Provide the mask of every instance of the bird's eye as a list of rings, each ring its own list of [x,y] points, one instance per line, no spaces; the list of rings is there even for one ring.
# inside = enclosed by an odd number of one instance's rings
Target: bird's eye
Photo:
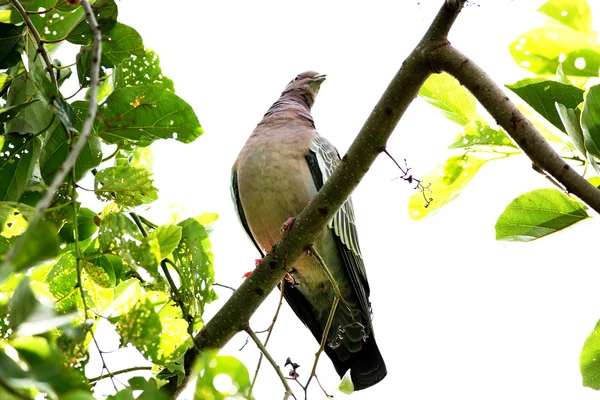
[[[294,78],[294,82],[295,81],[299,80],[299,76],[297,76]]]

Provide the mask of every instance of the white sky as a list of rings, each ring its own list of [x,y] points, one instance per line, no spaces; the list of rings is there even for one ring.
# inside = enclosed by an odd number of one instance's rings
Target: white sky
[[[387,158],[379,158],[353,195],[361,243],[370,282],[376,337],[388,368],[388,377],[373,388],[353,394],[353,399],[505,399],[509,398],[594,399],[599,395],[581,385],[579,354],[584,341],[600,316],[598,289],[600,269],[589,261],[595,222],[588,220],[560,234],[527,244],[503,243],[494,241],[494,221],[514,197],[526,191],[549,186],[523,156],[484,166],[460,197],[431,218],[416,222],[408,219],[407,204],[413,188],[396,177],[400,174]],[[138,29],[148,47],[159,53],[164,73],[175,81],[177,93],[194,107],[206,133],[192,145],[161,141],[155,145],[155,174],[160,200],[150,212],[155,223],[168,223],[170,204],[185,207],[185,217],[211,210],[220,214],[213,236],[217,282],[238,287],[243,273],[252,269],[257,256],[235,216],[229,195],[230,167],[247,137],[291,78],[306,69],[328,74],[313,108],[317,129],[344,153],[395,72],[422,35],[442,1],[253,1],[249,2],[128,0],[119,2],[120,21]],[[482,0],[464,10],[451,32],[450,41],[482,66],[501,84],[510,83],[528,75],[516,67],[506,48],[521,33],[542,23],[534,11],[541,1]],[[409,109],[389,142],[389,150],[399,160],[406,158],[415,176],[421,176],[451,155],[446,149],[460,130],[418,99]],[[303,382],[308,376],[318,344],[285,304],[269,348],[281,366],[288,356],[300,365]],[[283,390],[270,366],[264,364],[255,389],[256,399],[282,399]],[[239,333],[222,352],[242,359],[253,375],[258,352],[251,342],[240,352],[247,335]],[[270,323],[279,295],[274,293],[251,321],[256,330],[265,329]],[[317,372],[325,388],[334,389],[339,381],[327,357],[322,358]],[[207,321],[229,296],[228,290],[216,288],[222,299],[210,306],[206,314]],[[316,384],[312,383],[309,399],[325,398]],[[114,369],[130,366],[131,359],[121,358]]]

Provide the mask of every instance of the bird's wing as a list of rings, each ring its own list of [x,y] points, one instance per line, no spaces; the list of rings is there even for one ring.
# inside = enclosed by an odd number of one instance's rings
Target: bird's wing
[[[358,239],[352,202],[350,197],[336,213],[328,225],[329,229],[333,230],[343,262],[354,289],[359,299],[365,319],[370,321],[370,305],[368,299],[370,293],[364,264],[361,254]],[[318,191],[323,185],[329,178],[341,160],[336,148],[325,138],[317,134],[311,143],[311,147],[306,157],[313,178]]]
[[[243,227],[248,237],[252,242],[262,257],[264,257],[264,253],[256,241],[252,234],[243,210],[239,193],[237,172],[234,167],[232,173],[230,189],[233,202],[236,213],[238,217],[239,221]]]

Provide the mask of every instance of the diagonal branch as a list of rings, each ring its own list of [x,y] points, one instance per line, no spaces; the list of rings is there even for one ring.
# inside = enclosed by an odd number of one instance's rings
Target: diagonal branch
[[[429,64],[433,69],[447,72],[452,75],[474,95],[477,99],[495,119],[498,124],[502,126],[531,160],[536,170],[546,171],[570,193],[574,194],[600,214],[600,191],[580,175],[561,158],[533,125],[516,106],[482,69],[466,56],[449,44],[433,50],[429,57]]]

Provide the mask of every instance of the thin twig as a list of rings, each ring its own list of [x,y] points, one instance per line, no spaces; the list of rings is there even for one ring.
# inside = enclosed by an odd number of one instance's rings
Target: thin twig
[[[236,289],[230,286],[218,283],[214,282],[216,283],[212,283],[212,286],[216,286],[225,288],[235,292]]]
[[[333,322],[334,317],[337,306],[340,299],[336,296],[333,301],[332,307],[326,324],[323,333],[321,343],[319,349],[315,355],[315,359],[311,373],[307,382],[304,387],[305,393],[305,400],[307,393],[308,387],[313,377],[316,376],[316,368],[321,354],[324,350],[327,340],[328,333],[330,329]]]
[[[281,370],[270,354],[260,340],[248,325],[245,330],[260,350],[262,355],[264,355],[270,363],[279,377],[286,391],[285,395],[289,397],[290,394],[295,398],[288,384],[286,379]]]
[[[24,8],[18,0],[9,0],[14,7],[18,10],[34,39],[38,48],[38,52],[41,54],[44,61],[46,65],[46,68],[50,75],[52,83],[58,91],[59,86],[58,85],[56,74],[54,72],[54,66],[44,45],[40,35],[35,26],[29,17],[29,14]]]
[[[103,379],[110,378],[114,377],[114,376],[122,374],[136,371],[147,370],[152,370],[152,366],[139,366],[137,367],[133,367],[120,370],[104,375],[89,379],[89,383],[92,384],[97,382]]]
[[[265,348],[268,343],[272,333],[273,329],[278,317],[282,304],[284,296],[285,284],[284,280],[282,280],[281,285],[279,302],[277,308],[270,325],[266,331],[268,332],[264,344]],[[250,394],[251,394],[256,382],[257,378],[260,368],[263,356],[261,352],[257,365],[250,389]]]

